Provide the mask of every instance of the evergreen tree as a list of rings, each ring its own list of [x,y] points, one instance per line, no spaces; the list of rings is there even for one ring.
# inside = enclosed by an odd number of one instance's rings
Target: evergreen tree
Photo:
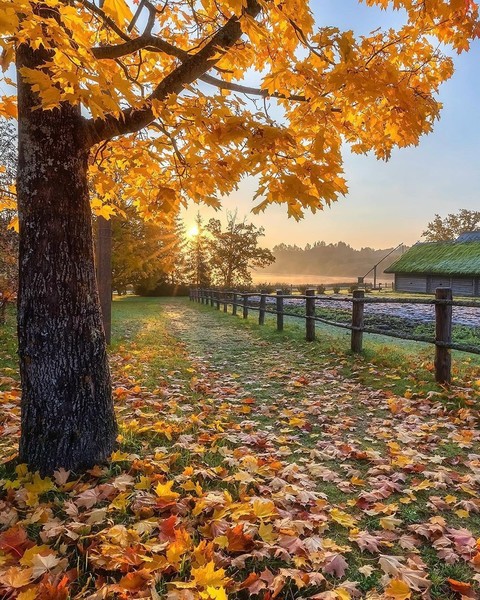
[[[209,245],[206,237],[206,233],[200,213],[197,213],[195,222],[196,226],[196,232],[187,245],[186,264],[186,269],[189,274],[189,281],[194,285],[204,288],[211,286],[211,277],[210,258],[208,248]]]

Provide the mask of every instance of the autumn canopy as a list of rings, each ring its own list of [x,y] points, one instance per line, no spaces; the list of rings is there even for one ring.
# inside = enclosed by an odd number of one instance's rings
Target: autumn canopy
[[[90,173],[95,183],[94,206],[117,202],[119,194],[133,199],[145,216],[174,210],[189,198],[217,205],[217,193],[229,193],[244,174],[257,174],[261,210],[272,202],[287,202],[290,215],[301,216],[303,208],[317,209],[347,191],[341,168],[340,146],[343,138],[358,154],[373,150],[379,158],[388,157],[392,147],[416,144],[420,135],[430,131],[441,106],[434,96],[440,84],[452,75],[452,61],[438,50],[437,39],[459,51],[466,50],[477,31],[477,7],[468,0],[403,1],[367,0],[367,4],[406,9],[409,19],[400,30],[379,31],[357,40],[351,31],[342,32],[332,27],[316,28],[308,1],[240,0],[130,3],[123,0],[57,2],[50,0],[41,3],[9,0],[1,3],[1,22],[4,70],[15,60],[15,47],[23,43],[50,51],[41,65],[20,66],[20,75],[38,94],[38,109],[51,110],[64,102],[82,106],[86,144],[92,148]],[[260,102],[256,111],[240,97],[243,90],[264,99],[275,97],[286,117],[279,126]],[[259,72],[257,90],[236,84],[252,68]],[[4,96],[1,111],[7,118],[15,115],[15,98]]]
[[[93,268],[90,207],[108,214],[126,200],[146,218],[173,216],[188,199],[217,206],[219,195],[231,192],[245,174],[258,177],[257,211],[274,202],[286,202],[290,216],[300,219],[305,208],[315,211],[347,192],[342,170],[341,146],[344,141],[357,153],[373,152],[380,158],[387,158],[393,147],[416,144],[422,134],[430,132],[441,107],[435,96],[441,83],[451,76],[454,65],[439,47],[463,51],[478,34],[478,6],[469,0],[394,0],[365,0],[370,5],[403,9],[404,25],[397,30],[377,30],[365,38],[327,26],[317,27],[306,0],[142,0],[136,4],[120,0],[43,0],[0,1],[2,65],[8,76],[15,62],[18,100],[12,95],[1,98],[0,115],[18,119],[19,147],[17,194],[20,233],[19,340],[23,397],[21,459],[45,473],[57,467],[79,469],[109,457],[116,437],[108,371]],[[245,87],[242,82],[246,72],[257,71],[257,87]],[[7,193],[2,206],[12,208],[12,196]]]

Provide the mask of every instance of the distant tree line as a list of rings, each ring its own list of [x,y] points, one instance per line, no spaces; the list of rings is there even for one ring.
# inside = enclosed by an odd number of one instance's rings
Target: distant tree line
[[[328,244],[322,240],[312,244],[307,244],[304,248],[296,245],[279,244],[273,248],[274,264],[268,268],[268,272],[280,277],[294,274],[309,276],[317,275],[355,277],[364,275],[393,248],[377,249],[367,247],[357,250],[344,242],[332,243]],[[379,273],[401,255],[402,248],[389,256],[379,269]]]

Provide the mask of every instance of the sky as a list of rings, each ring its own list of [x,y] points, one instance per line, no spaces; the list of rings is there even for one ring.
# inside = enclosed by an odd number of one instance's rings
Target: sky
[[[331,244],[342,240],[356,248],[362,247],[387,248],[402,243],[410,245],[419,240],[424,229],[435,213],[445,216],[462,208],[480,211],[480,43],[476,42],[470,52],[454,57],[455,72],[452,78],[441,87],[438,98],[444,105],[440,120],[436,124],[434,132],[421,138],[419,146],[394,151],[389,162],[378,161],[372,156],[355,156],[344,147],[344,168],[349,190],[348,195],[315,215],[307,212],[303,221],[298,223],[286,216],[286,206],[272,206],[259,216],[251,213],[256,184],[252,178],[243,179],[238,191],[222,199],[223,209],[220,213],[206,207],[199,207],[204,219],[215,217],[225,221],[227,211],[238,211],[238,216],[265,228],[264,246],[271,247],[282,242],[301,246],[321,240]],[[401,14],[369,7],[354,0],[310,0],[318,25],[326,24],[354,30],[356,34],[366,34],[380,26],[394,26],[401,18]],[[188,230],[192,227],[199,206],[193,205],[183,215]]]

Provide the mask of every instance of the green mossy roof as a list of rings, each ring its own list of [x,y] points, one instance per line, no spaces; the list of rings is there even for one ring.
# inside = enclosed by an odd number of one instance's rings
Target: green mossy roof
[[[480,241],[472,241],[468,242],[449,242],[417,243],[384,271],[391,273],[409,273],[451,275],[461,275],[480,276]]]

